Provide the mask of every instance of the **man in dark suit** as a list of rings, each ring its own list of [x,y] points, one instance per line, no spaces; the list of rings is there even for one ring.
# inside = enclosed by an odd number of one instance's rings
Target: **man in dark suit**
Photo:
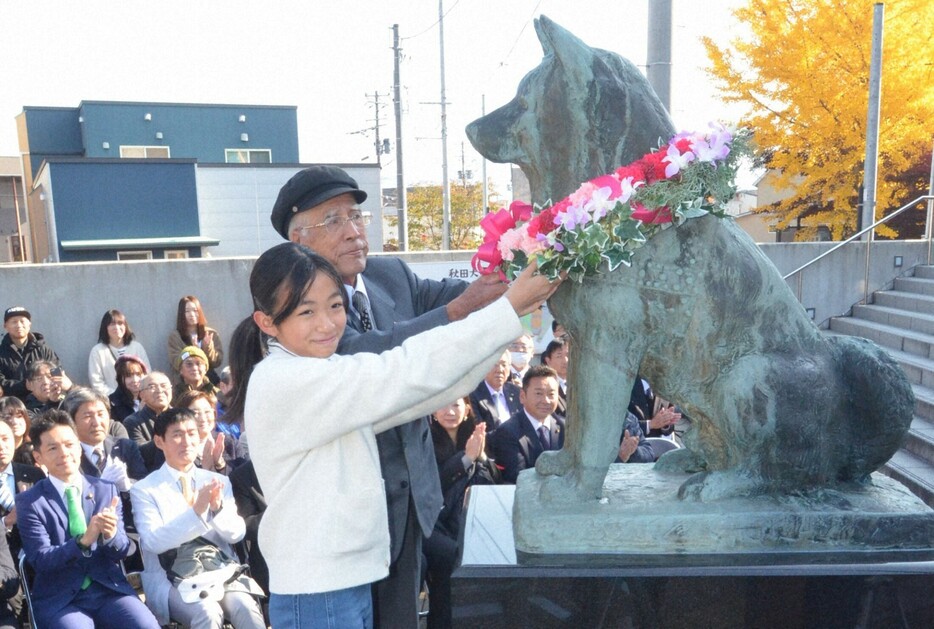
[[[121,504],[114,484],[82,475],[79,470],[81,447],[71,418],[63,411],[51,410],[34,422],[30,431],[38,462],[48,469],[50,476],[16,497],[19,525],[26,558],[35,571],[32,595],[36,624],[41,627],[83,628],[92,623],[95,627],[119,629],[134,627],[157,629],[159,625],[125,578],[119,563],[131,549],[123,525]]]
[[[486,430],[489,434],[515,413],[522,408],[520,400],[520,388],[508,381],[511,370],[511,360],[510,353],[507,349],[499,360],[486,375],[484,379],[470,395],[469,400],[477,421],[483,421],[487,426]]]
[[[380,352],[396,346],[410,336],[467,316],[502,295],[506,287],[493,276],[485,276],[469,285],[459,280],[432,281],[418,278],[401,259],[388,257],[369,259],[366,229],[370,217],[357,207],[368,196],[346,172],[333,166],[314,166],[298,172],[281,189],[271,215],[272,226],[286,239],[305,245],[334,264],[342,278],[352,305],[339,353]],[[374,605],[376,624],[382,627],[417,627],[417,602],[421,584],[421,537],[430,535],[443,501],[427,421],[422,418],[377,435],[377,439],[387,498],[391,544],[390,576],[376,585]]]
[[[541,453],[548,450],[560,450],[563,446],[565,422],[553,416],[558,400],[558,384],[556,372],[543,364],[528,368],[524,376],[520,399],[523,407],[490,436],[490,449],[497,466],[501,469],[504,482],[515,483],[520,471],[532,468]]]
[[[46,476],[41,469],[34,466],[12,462],[15,451],[15,443],[12,428],[4,421],[0,421],[0,509],[6,533],[2,544],[6,547],[7,560],[13,565],[17,562],[21,545],[19,529],[17,525],[17,511],[15,507],[15,495],[30,488]],[[15,590],[8,596],[0,595],[0,627],[2,627],[3,607],[2,601],[6,601],[11,612],[16,615],[20,615],[23,604],[23,595]],[[5,559],[0,556],[0,563]]]
[[[258,544],[258,528],[267,505],[264,495],[257,479],[252,461],[248,461],[232,471],[229,476],[238,514],[244,519],[246,526],[246,534],[244,540],[246,546],[251,575],[268,595],[269,591],[269,573],[267,565]]]

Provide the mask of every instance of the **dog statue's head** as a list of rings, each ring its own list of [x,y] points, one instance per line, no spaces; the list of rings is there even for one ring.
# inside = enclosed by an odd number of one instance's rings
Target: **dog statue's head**
[[[619,166],[633,161],[671,137],[674,131],[670,118],[646,79],[632,63],[615,53],[592,48],[545,16],[541,16],[534,24],[545,54],[541,64],[522,79],[515,98],[508,104],[467,125],[467,135],[477,151],[493,162],[518,164],[529,179],[533,202],[542,204],[549,200],[556,202],[574,191],[581,182],[612,171]]]

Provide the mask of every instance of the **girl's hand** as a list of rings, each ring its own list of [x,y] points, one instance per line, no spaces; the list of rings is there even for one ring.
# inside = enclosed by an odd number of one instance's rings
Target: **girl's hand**
[[[537,261],[533,260],[531,264],[519,275],[506,292],[506,296],[518,316],[522,316],[534,311],[557,290],[564,278],[560,278],[552,282],[542,275],[536,275],[537,267]]]

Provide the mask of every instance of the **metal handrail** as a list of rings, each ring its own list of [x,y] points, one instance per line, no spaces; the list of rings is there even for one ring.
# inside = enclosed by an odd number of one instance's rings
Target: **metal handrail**
[[[867,243],[866,266],[864,288],[864,300],[868,302],[869,290],[869,272],[870,252],[874,229],[880,225],[885,223],[923,201],[928,202],[925,230],[925,238],[928,242],[928,264],[931,263],[932,250],[931,245],[932,235],[932,212],[934,212],[934,194],[927,194],[918,197],[895,211],[856,233],[787,274],[783,276],[784,281],[798,274],[796,296],[799,301],[801,300],[803,277],[802,271],[853,241],[868,233],[869,237]]]

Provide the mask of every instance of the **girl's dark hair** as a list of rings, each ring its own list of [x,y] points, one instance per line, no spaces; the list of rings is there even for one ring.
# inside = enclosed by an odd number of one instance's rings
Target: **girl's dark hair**
[[[116,309],[112,309],[105,312],[102,318],[99,331],[99,342],[107,346],[110,342],[107,327],[117,318],[123,319],[126,329],[122,341],[124,345],[128,345],[135,337],[125,316],[122,312]]]
[[[178,303],[176,328],[183,340],[189,339],[188,326],[185,315],[185,308],[188,303],[194,304],[198,310],[197,335],[199,340],[203,340],[206,334],[206,328],[207,324],[202,307],[198,298],[192,295],[182,296]]]
[[[31,421],[29,412],[22,400],[14,396],[10,396],[0,398],[0,416],[11,410],[15,411],[25,420],[25,431],[22,438],[24,442],[30,442],[30,437]]]
[[[130,365],[139,367],[142,371],[142,375],[146,375],[148,371],[144,363],[138,357],[126,354],[117,359],[115,363],[115,371],[117,383],[117,390],[121,391],[126,397],[135,399],[135,396],[130,393],[125,384],[125,379],[129,374]]]
[[[305,246],[290,242],[286,242],[269,249],[257,259],[250,276],[250,290],[255,310],[272,317],[274,324],[279,325],[298,307],[307,288],[316,278],[319,272],[330,278],[339,289],[345,312],[348,308],[348,298],[339,274],[331,263]],[[252,369],[267,353],[266,339],[251,315],[241,322],[234,331],[230,341],[229,363],[233,388],[228,409],[225,413],[225,421],[242,423],[246,394]]]

